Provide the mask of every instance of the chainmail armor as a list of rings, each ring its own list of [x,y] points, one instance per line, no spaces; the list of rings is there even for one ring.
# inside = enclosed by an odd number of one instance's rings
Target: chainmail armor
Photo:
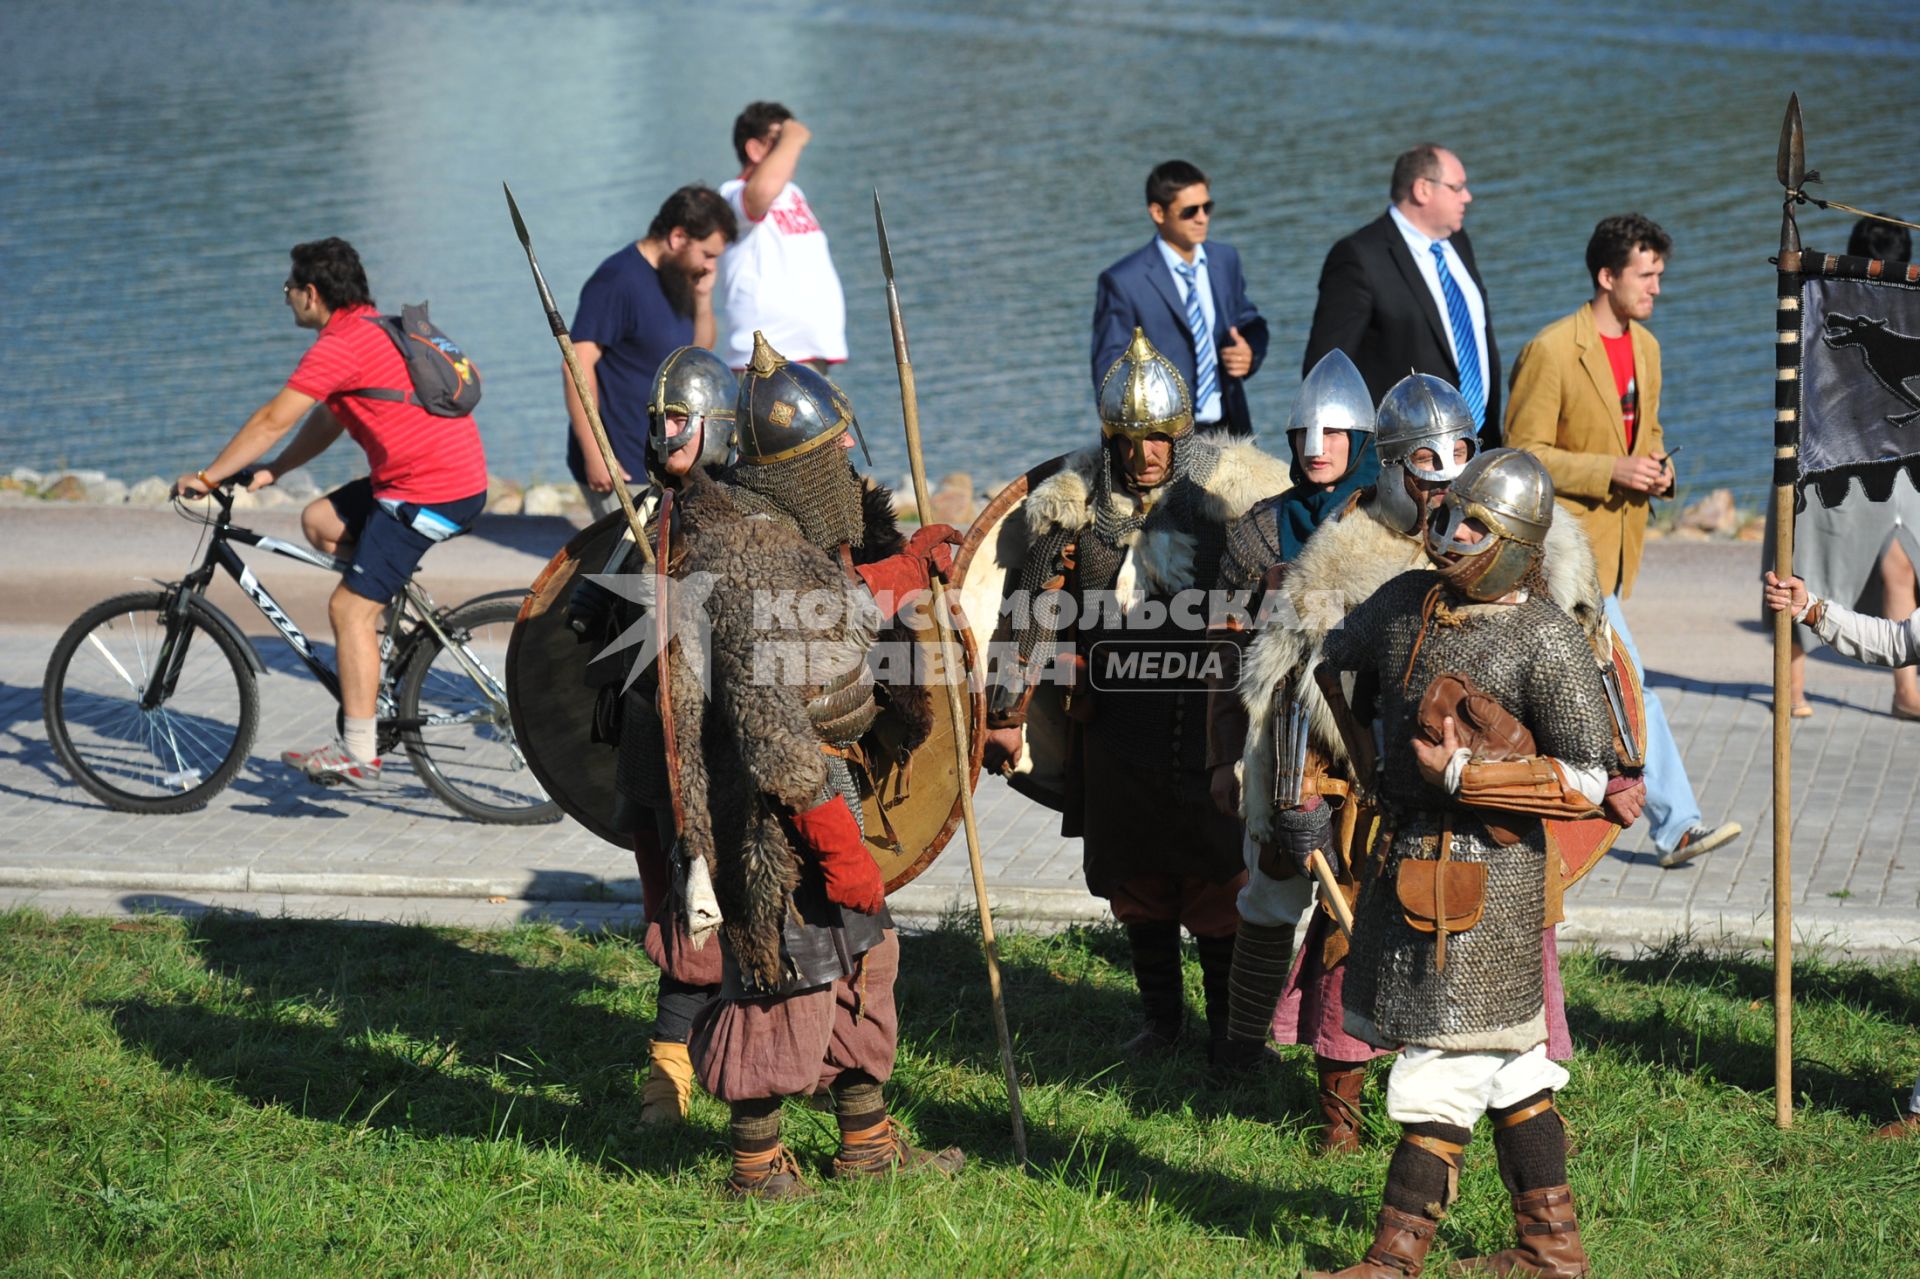
[[[843,543],[858,549],[863,543],[864,523],[860,481],[843,449],[827,445],[779,462],[737,465],[727,473],[728,498],[745,515],[771,515],[782,519],[813,544],[829,550]]]
[[[1465,1048],[1476,1037],[1524,1025],[1541,1013],[1544,995],[1540,937],[1544,914],[1546,838],[1539,820],[1520,821],[1520,841],[1502,848],[1488,834],[1477,814],[1420,779],[1413,746],[1420,700],[1435,676],[1463,671],[1532,730],[1539,753],[1585,768],[1614,767],[1608,703],[1579,624],[1542,595],[1516,605],[1469,605],[1443,587],[1432,621],[1422,622],[1430,592],[1444,579],[1423,569],[1396,577],[1349,614],[1343,627],[1327,635],[1324,661],[1336,669],[1375,675],[1385,746],[1380,783],[1383,831],[1391,832],[1391,846],[1373,851],[1378,862],[1358,904],[1345,998],[1347,1008],[1368,1018],[1387,1041]],[[1395,894],[1398,866],[1407,859],[1436,859],[1443,822],[1451,822],[1450,859],[1487,865],[1485,912],[1470,931],[1449,935],[1445,971],[1435,973],[1433,936],[1408,926]]]
[[[1283,560],[1278,512],[1283,494],[1262,500],[1247,510],[1230,528],[1220,562],[1219,589],[1232,592],[1254,589],[1263,581],[1266,571]]]

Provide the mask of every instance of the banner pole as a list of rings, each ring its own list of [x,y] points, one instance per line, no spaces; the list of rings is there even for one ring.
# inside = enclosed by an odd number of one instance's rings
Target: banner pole
[[[1783,579],[1792,575],[1803,343],[1801,245],[1793,208],[1805,178],[1804,139],[1797,93],[1790,98],[1780,140],[1777,177],[1787,192],[1783,205],[1776,301],[1775,445],[1773,470],[1774,572]],[[1793,1123],[1792,1042],[1791,722],[1791,654],[1794,620],[1784,609],[1773,615],[1773,884],[1776,1126],[1784,1130]]]

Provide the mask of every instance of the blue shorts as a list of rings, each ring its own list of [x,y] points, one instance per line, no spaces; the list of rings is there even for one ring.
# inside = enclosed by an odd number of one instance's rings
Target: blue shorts
[[[430,546],[465,531],[485,506],[486,492],[451,502],[426,505],[375,499],[369,479],[361,478],[327,494],[327,499],[346,526],[345,538],[353,543],[351,566],[343,576],[343,584],[353,593],[384,605],[398,595]]]

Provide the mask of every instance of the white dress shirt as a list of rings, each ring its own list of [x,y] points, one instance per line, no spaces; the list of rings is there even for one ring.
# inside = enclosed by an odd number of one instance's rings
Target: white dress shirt
[[[1193,264],[1195,271],[1193,288],[1198,290],[1201,308],[1209,336],[1215,331],[1216,318],[1204,243],[1196,246]],[[1196,423],[1217,423],[1222,415],[1220,384],[1225,371],[1219,367],[1217,346],[1215,347],[1216,365],[1215,389],[1205,402],[1195,405]],[[1187,264],[1164,239],[1156,237],[1155,242],[1180,292],[1183,307],[1189,300],[1185,281],[1179,270]],[[1195,356],[1197,374],[1199,356],[1197,350]]]
[[[1450,352],[1457,356],[1458,346],[1448,307],[1431,250],[1433,243],[1441,244],[1451,276],[1460,290],[1472,320],[1480,367],[1479,372],[1484,395],[1491,398],[1488,344],[1486,337],[1486,309],[1484,300],[1464,262],[1448,240],[1435,241],[1416,228],[1396,206],[1389,206],[1389,214],[1405,240],[1411,255],[1432,296],[1450,344]]]

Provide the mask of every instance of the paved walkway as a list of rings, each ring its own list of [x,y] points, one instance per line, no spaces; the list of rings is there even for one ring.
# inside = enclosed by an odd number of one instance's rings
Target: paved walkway
[[[192,529],[163,513],[65,511],[26,517],[15,507],[0,513],[0,542],[10,547],[2,584],[18,607],[0,627],[0,903],[93,913],[222,907],[262,913],[493,924],[540,918],[595,927],[636,921],[638,889],[629,858],[571,823],[537,828],[488,827],[458,819],[399,766],[388,790],[372,797],[306,786],[277,765],[280,750],[326,739],[334,710],[275,638],[256,641],[272,673],[261,685],[262,722],[249,765],[202,813],[146,818],[108,811],[76,788],[51,755],[41,721],[39,687],[48,653],[64,622],[92,601],[129,588],[135,575],[176,576],[192,549]],[[1656,543],[1629,613],[1710,822],[1731,816],[1747,827],[1736,842],[1682,869],[1661,871],[1639,830],[1569,895],[1568,942],[1658,942],[1679,933],[1750,943],[1771,937],[1771,735],[1768,643],[1755,620],[1754,546]],[[1816,655],[1810,671],[1816,717],[1796,723],[1794,746],[1794,910],[1800,938],[1851,950],[1920,952],[1920,726],[1890,718],[1891,679]],[[989,778],[976,797],[989,884],[1002,927],[1041,926],[1105,915],[1080,880],[1078,842],[1059,838],[1056,818]],[[443,600],[526,582],[568,530],[561,521],[508,521],[436,553],[442,577],[430,580]],[[909,918],[972,907],[964,844],[958,836],[940,860],[893,902]],[[324,636],[324,576],[268,561],[261,573],[275,589],[306,576],[317,588],[289,601],[296,618]],[[84,573],[56,570],[94,542],[103,548]],[[288,517],[262,514],[251,523],[272,531]]]

